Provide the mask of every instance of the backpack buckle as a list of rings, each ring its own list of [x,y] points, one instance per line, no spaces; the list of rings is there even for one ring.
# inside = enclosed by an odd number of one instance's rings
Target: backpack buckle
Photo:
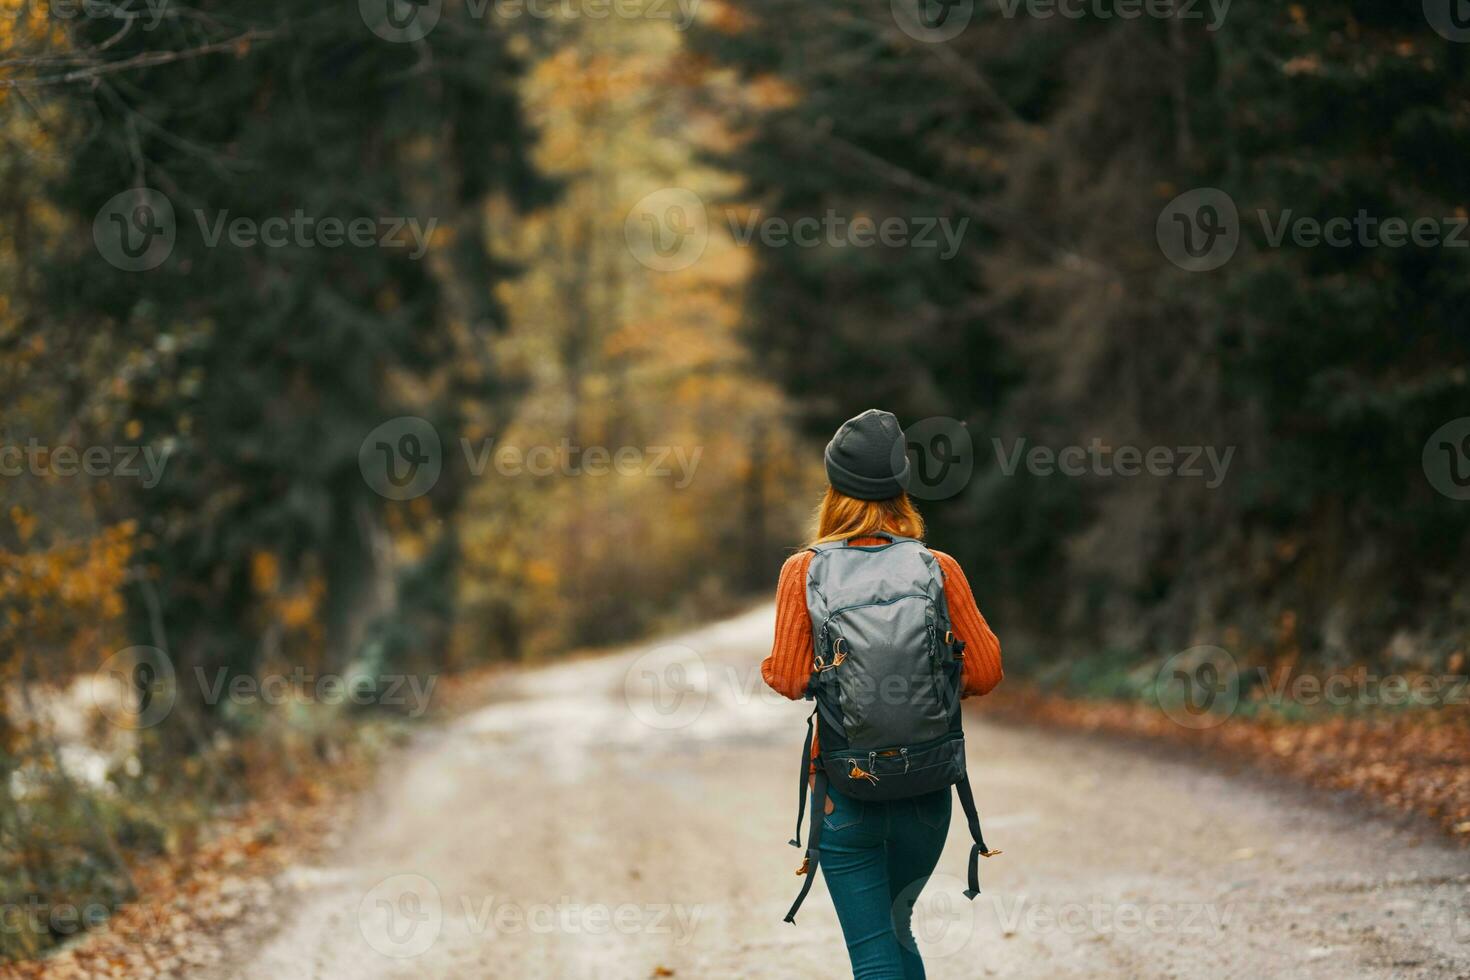
[[[955,636],[952,630],[947,630],[944,639],[945,645],[953,647]]]

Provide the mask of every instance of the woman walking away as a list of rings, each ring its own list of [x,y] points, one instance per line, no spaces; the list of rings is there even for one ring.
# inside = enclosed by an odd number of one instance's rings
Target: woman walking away
[[[809,751],[803,751],[800,796],[813,795],[803,890],[786,918],[791,922],[820,866],[842,928],[855,980],[920,980],[926,975],[911,931],[912,908],[943,851],[951,816],[951,786],[961,798],[974,842],[970,857],[968,898],[978,893],[977,857],[995,855],[984,846],[966,772],[958,699],[990,692],[1002,678],[999,642],[980,613],[964,574],[952,557],[923,545],[924,524],[905,491],[909,474],[903,433],[894,415],[871,409],[841,425],[825,450],[829,485],[819,509],[814,541],[785,562],[778,584],[775,640],[761,670],[767,685],[789,698],[815,700],[816,731],[808,720]],[[800,847],[801,810],[793,843]]]

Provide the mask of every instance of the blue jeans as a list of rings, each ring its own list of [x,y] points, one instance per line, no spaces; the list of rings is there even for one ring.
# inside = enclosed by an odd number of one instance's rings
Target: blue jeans
[[[951,815],[951,788],[913,798],[882,802],[863,802],[828,789],[834,810],[824,818],[820,865],[843,932],[855,980],[923,980],[926,974],[910,928],[913,905],[931,874],[944,847]]]

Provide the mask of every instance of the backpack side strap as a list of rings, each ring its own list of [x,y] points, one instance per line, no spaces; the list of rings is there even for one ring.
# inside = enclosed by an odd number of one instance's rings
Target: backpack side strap
[[[980,856],[989,857],[1003,853],[989,850],[984,841],[970,784],[968,777],[955,783],[955,789],[965,813],[971,835],[974,842],[970,853],[968,869],[968,888],[964,893],[967,899],[973,900],[980,892],[978,876],[978,860]]]
[[[804,875],[805,879],[798,895],[785,917],[783,921],[794,924],[796,914],[809,893],[818,868],[820,857],[820,841],[823,824],[823,813],[828,792],[828,781],[825,770],[818,766],[811,798],[811,813],[809,827],[808,845],[802,865],[797,871],[797,875]],[[805,774],[803,774],[803,787],[805,787]]]
[[[811,756],[814,728],[814,721],[817,711],[815,707],[807,720],[807,732],[802,752],[799,785],[799,796],[798,813],[795,837],[788,842],[792,846],[800,848],[801,826],[802,818],[806,808],[808,784],[811,767]]]

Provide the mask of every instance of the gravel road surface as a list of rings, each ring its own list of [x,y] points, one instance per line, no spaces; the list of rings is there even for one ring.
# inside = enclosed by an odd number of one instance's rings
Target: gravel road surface
[[[386,770],[330,860],[280,876],[266,921],[242,923],[211,978],[382,978],[837,978],[850,976],[836,920],[820,879],[794,927],[781,919],[799,884],[791,836],[805,707],[767,692],[758,671],[770,637],[773,609],[764,607],[710,627],[615,654],[516,674],[498,700],[426,734]],[[971,771],[989,843],[1006,853],[982,864],[983,895],[972,904],[961,897],[968,839],[958,808],[939,872],[920,902],[916,926],[931,978],[1305,978],[1470,977],[1470,855],[1415,821],[1371,815],[1360,802],[1274,786],[1261,776],[1230,774],[1190,757],[1126,744],[987,722],[984,701],[972,701],[967,722]]]

